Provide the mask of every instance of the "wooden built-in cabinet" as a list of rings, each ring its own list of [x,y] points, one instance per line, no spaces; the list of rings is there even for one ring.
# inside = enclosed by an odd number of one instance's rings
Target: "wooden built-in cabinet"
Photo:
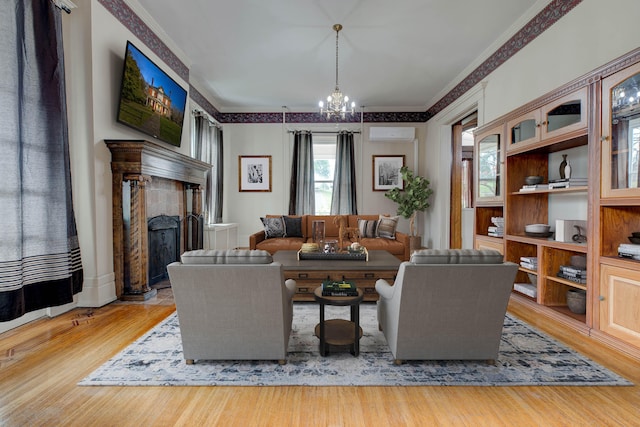
[[[554,318],[573,328],[640,359],[640,244],[637,260],[619,257],[619,245],[631,243],[628,238],[632,232],[640,232],[640,48],[630,53],[537,99],[518,109],[477,129],[475,135],[475,154],[481,153],[483,141],[499,134],[503,159],[500,164],[501,190],[487,198],[475,197],[475,212],[474,247],[498,249],[503,253],[506,260],[520,264],[521,257],[536,257],[537,265],[531,269],[520,266],[515,283],[536,283],[536,295],[532,297],[514,290],[512,296],[540,315]],[[573,219],[586,221],[586,242],[552,237],[534,237],[525,233],[525,224],[549,224],[555,230],[556,220]],[[524,190],[525,178],[532,175],[542,176],[545,183],[559,178],[559,166],[563,156],[572,161],[571,177],[587,178],[589,185],[572,185],[568,188],[552,189],[545,187]],[[557,276],[560,266],[569,265],[574,255],[586,256],[587,270],[586,283],[578,283]],[[574,289],[586,291],[586,314],[575,314],[567,307],[567,291]],[[500,239],[487,236],[487,229],[493,216],[505,216],[504,236]],[[481,178],[476,166],[476,196]]]
[[[599,269],[597,300],[598,313],[597,324],[599,331],[640,348],[640,252],[636,259],[621,258],[617,255],[620,244],[630,244],[628,237],[634,232],[640,232],[640,61],[607,77],[602,80],[601,124],[598,139],[602,143],[601,158],[602,177],[598,213],[599,251],[598,263]]]

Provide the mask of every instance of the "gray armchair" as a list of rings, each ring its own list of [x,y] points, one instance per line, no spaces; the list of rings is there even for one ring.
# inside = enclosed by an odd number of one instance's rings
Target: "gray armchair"
[[[180,262],[169,264],[168,270],[175,301],[186,363],[191,365],[196,359],[207,360],[278,360],[281,364],[286,363],[286,358],[293,314],[292,298],[295,292],[295,280],[285,281],[281,264],[273,262],[270,253],[260,250],[197,250],[184,253]]]
[[[497,358],[504,319],[511,291],[518,268],[517,264],[505,262],[499,252],[491,250],[418,250],[412,255],[410,261],[401,264],[393,286],[381,279],[376,282],[376,290],[380,296],[377,305],[378,322],[384,334],[396,363],[408,360],[493,360]]]

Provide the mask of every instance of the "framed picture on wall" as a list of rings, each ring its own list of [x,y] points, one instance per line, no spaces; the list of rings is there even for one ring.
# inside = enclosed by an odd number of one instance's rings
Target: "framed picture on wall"
[[[271,175],[272,171],[271,160],[271,156],[264,155],[262,156],[239,156],[239,192],[272,192],[272,180]]]
[[[372,155],[372,173],[373,191],[386,191],[391,189],[397,187],[403,190],[404,186],[403,180],[401,179],[400,168],[404,166],[405,160],[405,155]]]

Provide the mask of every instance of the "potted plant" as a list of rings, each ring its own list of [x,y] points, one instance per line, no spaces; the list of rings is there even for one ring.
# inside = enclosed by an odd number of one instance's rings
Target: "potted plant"
[[[387,191],[384,196],[398,204],[397,214],[409,220],[409,225],[410,245],[412,251],[421,246],[421,237],[416,235],[416,231],[415,218],[417,213],[425,210],[430,206],[429,199],[433,192],[430,186],[430,181],[423,177],[415,175],[407,166],[403,166],[400,170],[401,177],[404,182],[404,191],[397,187]]]

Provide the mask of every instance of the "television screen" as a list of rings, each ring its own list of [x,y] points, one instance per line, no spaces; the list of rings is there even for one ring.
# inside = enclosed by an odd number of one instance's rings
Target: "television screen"
[[[120,98],[117,115],[117,121],[141,131],[161,140],[176,146],[180,147],[187,92],[130,42],[128,40],[127,45],[121,84]]]

